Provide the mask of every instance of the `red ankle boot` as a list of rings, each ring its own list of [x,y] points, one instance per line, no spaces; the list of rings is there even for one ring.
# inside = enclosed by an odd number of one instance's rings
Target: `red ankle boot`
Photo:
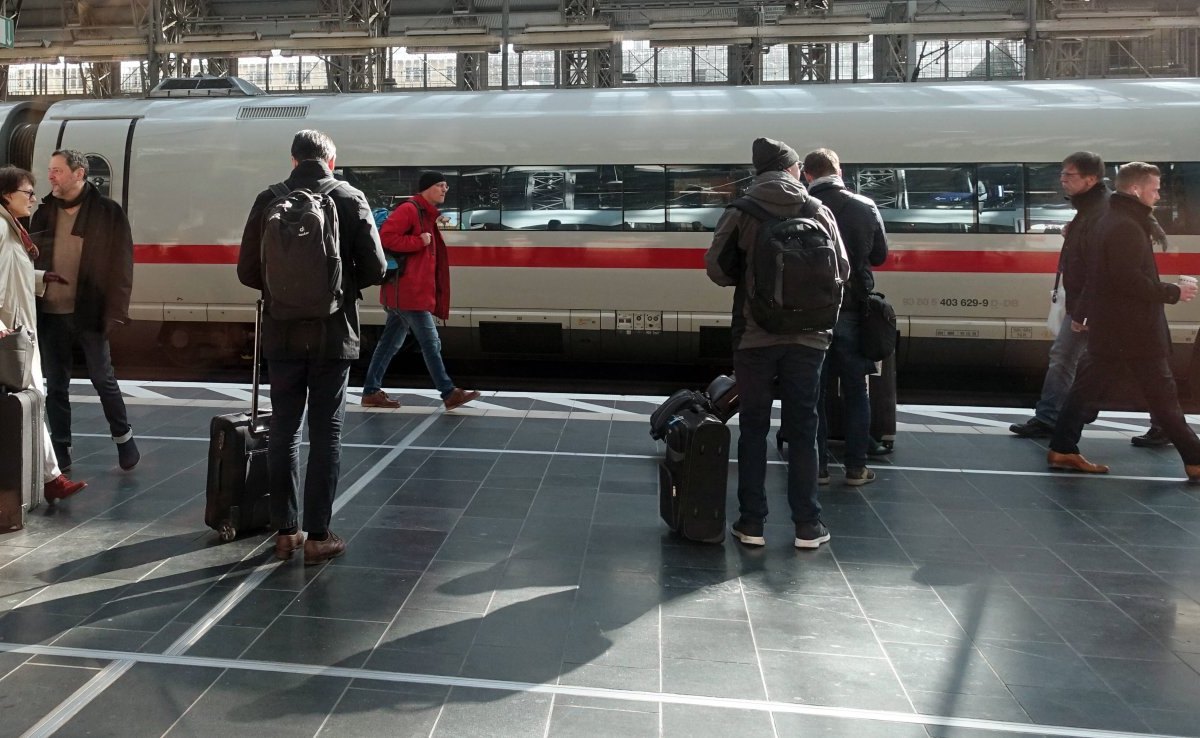
[[[52,502],[70,497],[76,494],[87,486],[87,482],[72,482],[64,473],[44,484],[44,497],[47,502]]]

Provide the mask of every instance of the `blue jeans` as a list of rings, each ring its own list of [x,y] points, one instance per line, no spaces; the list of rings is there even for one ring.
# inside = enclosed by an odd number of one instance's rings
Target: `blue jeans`
[[[299,359],[295,360],[269,360],[268,367],[272,410],[268,451],[271,526],[278,530],[286,530],[298,525],[299,455],[302,423],[307,403],[310,447],[304,485],[303,531],[321,538],[328,529],[340,473],[341,434],[343,424],[350,362],[346,360]]]
[[[822,468],[828,464],[827,442],[826,393],[831,387],[831,379],[836,379],[840,386],[845,446],[844,465],[847,470],[865,468],[870,437],[870,406],[866,376],[874,371],[874,363],[861,354],[859,343],[861,312],[843,309],[834,328],[832,342],[823,366],[820,400],[818,404],[819,421],[818,436],[818,458]]]
[[[1035,409],[1035,418],[1051,426],[1056,425],[1059,413],[1074,380],[1078,366],[1087,346],[1087,333],[1071,331],[1071,317],[1067,315],[1050,349],[1049,362],[1040,397]]]
[[[788,499],[794,523],[809,523],[818,520],[821,508],[818,499],[817,474],[817,408],[824,351],[799,345],[782,345],[734,351],[733,360],[740,393],[738,459],[738,496],[740,513],[747,521],[758,522],[765,520],[768,510],[765,492],[767,437],[770,427],[775,380],[777,376],[782,402],[782,419],[784,434],[788,441]]]
[[[389,365],[411,331],[419,344],[425,364],[435,387],[444,399],[454,391],[454,385],[445,368],[441,355],[441,343],[432,314],[424,311],[410,311],[386,308],[387,320],[384,329],[376,346],[364,381],[363,394],[370,394],[381,390],[384,375]]]

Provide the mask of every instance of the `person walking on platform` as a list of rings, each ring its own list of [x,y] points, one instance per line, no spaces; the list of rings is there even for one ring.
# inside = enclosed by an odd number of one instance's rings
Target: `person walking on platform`
[[[840,300],[840,285],[849,275],[849,265],[833,213],[806,192],[800,181],[800,161],[795,149],[780,141],[760,137],[753,142],[752,155],[756,175],[742,200],[726,210],[717,225],[711,245],[705,256],[708,277],[718,285],[735,287],[732,310],[733,361],[740,392],[740,435],[738,445],[738,494],[740,517],[731,527],[732,534],[745,545],[765,546],[764,525],[768,512],[765,490],[767,440],[776,381],[782,398],[782,422],[788,442],[788,500],[795,529],[794,546],[813,549],[830,540],[830,532],[820,518],[821,507],[818,500],[817,412],[822,364],[831,339],[831,330],[770,332],[755,319],[757,302],[752,297],[762,260],[755,264],[756,249],[765,247],[759,232],[772,224],[739,208],[744,207],[779,220],[805,218],[816,224],[836,253],[836,271],[829,281],[838,283],[833,299]]]
[[[35,333],[33,341],[37,342],[35,293],[44,292],[48,284],[61,284],[64,278],[54,272],[34,269],[33,262],[39,251],[18,219],[29,218],[36,198],[34,178],[30,172],[13,166],[0,167],[0,199],[4,206],[0,211],[0,289],[0,337],[19,328]],[[62,472],[52,445],[48,427],[44,421],[40,424],[44,442],[43,473],[45,498],[49,503],[72,496],[85,488],[87,483],[69,480]],[[42,363],[38,352],[34,352],[31,361],[32,388],[44,395]],[[8,441],[4,453],[11,453],[16,447],[16,442]]]
[[[1061,407],[1073,382],[1080,359],[1087,347],[1087,332],[1071,330],[1071,317],[1085,285],[1087,261],[1095,238],[1095,225],[1107,209],[1110,192],[1104,181],[1105,165],[1101,156],[1082,150],[1063,159],[1059,183],[1077,213],[1064,230],[1064,239],[1058,262],[1058,272],[1061,276],[1061,289],[1059,299],[1065,299],[1065,315],[1049,352],[1049,362],[1040,397],[1033,417],[1022,423],[1010,425],[1009,431],[1023,438],[1050,437],[1054,431]]]
[[[71,469],[72,419],[69,390],[75,344],[82,348],[86,366],[117,448],[119,466],[126,471],[135,467],[141,458],[111,361],[109,334],[114,327],[128,323],[133,276],[133,249],[130,225],[122,206],[105,196],[87,178],[89,164],[84,153],[71,149],[54,151],[47,171],[52,193],[31,217],[30,231],[40,250],[36,267],[62,275],[63,281],[49,284],[39,302],[38,329],[42,359],[46,374],[46,410],[53,447],[62,470]]]
[[[273,316],[269,269],[282,269],[273,262],[263,264],[265,216],[279,197],[271,187],[257,195],[244,228],[237,269],[241,283],[263,292],[265,304],[260,340],[267,363],[272,408],[268,453],[270,488],[271,524],[277,531],[275,555],[285,560],[302,547],[305,565],[317,564],[342,554],[346,544],[328,528],[340,473],[341,436],[350,365],[359,356],[360,326],[358,307],[362,288],[382,283],[386,262],[369,205],[362,192],[333,178],[337,147],[327,134],[312,129],[297,132],[291,146],[292,172],[281,188],[290,191],[302,188],[312,192],[326,191],[337,213],[337,236],[341,262],[341,298],[327,317],[298,319]],[[297,511],[299,446],[307,402],[310,447],[304,487],[303,533],[300,528]]]
[[[818,402],[819,424],[818,439],[819,483],[828,484],[827,423],[825,405],[830,373],[835,375],[840,384],[845,425],[845,454],[843,461],[846,485],[859,486],[874,482],[875,472],[866,466],[867,457],[875,442],[870,436],[870,404],[866,376],[875,372],[874,362],[862,355],[859,344],[860,307],[874,288],[874,279],[871,267],[882,265],[887,256],[888,246],[883,221],[874,202],[847,189],[841,177],[840,160],[835,151],[822,148],[810,152],[803,161],[802,170],[809,194],[819,199],[834,214],[850,264],[850,276],[822,371],[821,396]]]
[[[404,262],[405,267],[380,290],[380,299],[387,313],[386,324],[374,351],[364,382],[361,404],[366,407],[397,408],[401,405],[382,390],[384,374],[410,331],[416,336],[429,374],[447,410],[453,410],[479,397],[480,392],[456,387],[445,368],[441,354],[441,344],[434,318],[448,319],[450,303],[450,279],[447,249],[440,231],[441,216],[437,206],[444,203],[449,187],[444,174],[427,170],[419,176],[416,195],[396,208],[381,228],[380,235],[384,249]]]
[[[1084,426],[1104,400],[1105,391],[1123,374],[1133,377],[1143,394],[1153,422],[1164,431],[1181,455],[1189,482],[1200,482],[1200,439],[1188,425],[1180,405],[1168,359],[1171,346],[1169,330],[1163,305],[1192,300],[1198,291],[1195,281],[1175,285],[1161,282],[1153,254],[1153,208],[1159,199],[1161,170],[1150,164],[1135,161],[1121,166],[1107,212],[1096,222],[1094,235],[1090,240],[1084,291],[1076,296],[1070,329],[1089,333],[1088,345],[1056,423],[1047,458],[1051,468],[1106,474],[1110,467],[1090,462],[1079,453],[1078,443]]]

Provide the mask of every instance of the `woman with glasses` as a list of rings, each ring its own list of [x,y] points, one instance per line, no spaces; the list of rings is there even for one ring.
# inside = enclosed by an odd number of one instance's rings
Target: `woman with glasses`
[[[0,201],[4,206],[0,211],[0,336],[19,328],[32,333],[36,330],[35,292],[40,295],[49,283],[66,281],[55,272],[35,270],[33,263],[38,251],[20,220],[29,217],[37,200],[33,175],[24,169],[12,166],[0,167]],[[72,481],[62,474],[51,443],[48,429],[43,421],[44,469],[44,498],[51,503],[75,494],[85,487],[87,483]],[[33,388],[44,395],[45,391],[39,350],[32,353]]]

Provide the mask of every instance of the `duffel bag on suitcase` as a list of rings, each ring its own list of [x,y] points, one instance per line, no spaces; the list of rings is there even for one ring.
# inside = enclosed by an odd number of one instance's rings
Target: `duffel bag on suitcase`
[[[687,539],[709,543],[721,543],[724,539],[727,477],[730,447],[730,433],[725,424],[711,414],[695,408],[686,408],[667,422],[665,439],[666,445],[665,457],[660,463],[660,515],[671,529]]]
[[[738,412],[740,404],[739,389],[734,375],[720,375],[711,382],[704,393],[708,401],[708,410],[722,422],[727,422]]]
[[[205,514],[205,525],[217,531],[222,541],[231,541],[240,534],[267,528],[270,522],[268,453],[270,415],[258,413],[261,349],[260,342],[263,302],[260,298],[257,305],[254,347],[253,386],[250,412],[216,416],[211,420]]]
[[[38,350],[30,333],[19,326],[10,333],[0,338],[0,386],[12,392],[18,392],[33,386],[32,368],[34,351]]]
[[[676,416],[686,409],[705,410],[708,406],[707,397],[702,393],[687,389],[682,389],[675,392],[657,408],[653,411],[650,417],[650,428],[649,433],[654,440],[661,440],[665,435],[668,423]]]
[[[42,503],[44,490],[44,437],[42,425],[44,421],[44,399],[40,393],[31,388],[16,392],[0,391],[0,438],[4,438],[3,451],[0,455],[0,532],[24,528],[26,513]]]

